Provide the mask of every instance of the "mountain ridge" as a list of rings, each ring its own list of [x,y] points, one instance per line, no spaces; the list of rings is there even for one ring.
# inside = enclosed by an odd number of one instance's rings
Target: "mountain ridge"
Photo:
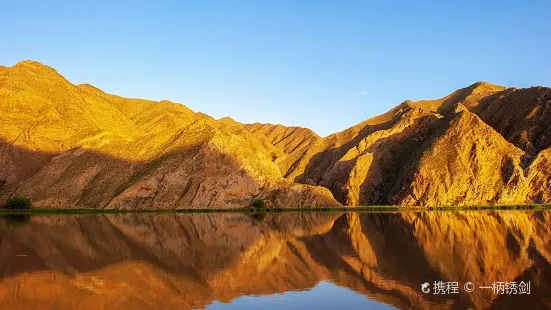
[[[539,203],[549,202],[549,179],[546,172],[549,167],[530,165],[537,157],[539,153],[549,148],[548,134],[550,118],[547,113],[551,107],[549,98],[550,88],[534,87],[523,89],[507,88],[482,82],[478,82],[440,99],[414,102],[406,101],[385,113],[322,139],[324,146],[308,159],[302,171],[291,173],[295,176],[295,181],[324,186],[331,190],[338,201],[346,205],[385,204],[414,205],[457,205]],[[462,114],[482,127],[479,135],[491,135],[500,144],[487,146],[496,150],[506,148],[507,152],[501,152],[496,160],[489,158],[476,158],[462,169],[455,168],[453,174],[443,177],[432,171],[420,172],[419,162],[403,157],[412,154],[430,154],[432,145],[440,140],[438,132],[445,136],[451,121]],[[498,184],[493,181],[482,179],[483,183],[487,181],[491,186],[473,193],[466,189],[456,193],[448,191],[477,180],[481,170],[505,171],[512,175],[502,179],[513,180],[513,184]],[[465,150],[466,145],[471,141],[448,141],[442,150],[449,149],[456,154],[476,152],[477,148]],[[415,188],[419,177],[438,187],[439,193],[427,193]],[[470,130],[466,125],[459,129],[458,139]],[[415,198],[404,194],[407,190],[420,192]],[[454,183],[442,186],[449,177],[460,180]],[[451,157],[442,167],[452,164],[461,165]],[[501,118],[492,117],[491,111],[501,111]],[[514,109],[508,110],[502,107],[519,107],[520,113],[515,113]],[[534,133],[524,134],[528,123]],[[536,139],[540,146],[535,153],[533,145]],[[512,121],[520,125],[516,128],[507,123]],[[549,162],[545,153],[539,160]],[[528,115],[537,121],[525,121]],[[482,168],[474,172],[472,166]],[[472,200],[466,199],[470,195],[476,196]],[[425,164],[429,161],[425,155]],[[476,134],[470,138],[477,139]],[[433,195],[426,198],[422,195]],[[510,160],[509,153],[514,156]],[[394,143],[390,148],[388,143]]]
[[[125,98],[107,93],[89,84],[73,85],[54,69],[34,61],[22,61],[11,67],[0,67],[0,164],[0,177],[7,180],[6,186],[0,192],[0,198],[18,194],[30,196],[37,206],[121,208],[231,208],[247,206],[257,199],[267,200],[269,206],[318,206],[388,204],[407,205],[457,205],[539,203],[551,202],[551,177],[549,173],[551,149],[551,89],[544,87],[518,89],[477,82],[440,99],[403,102],[387,112],[325,137],[321,137],[308,128],[270,124],[242,124],[228,117],[217,120],[178,103]]]

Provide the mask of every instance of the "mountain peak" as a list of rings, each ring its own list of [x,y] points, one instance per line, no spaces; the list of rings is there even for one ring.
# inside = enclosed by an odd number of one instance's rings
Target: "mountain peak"
[[[60,77],[66,79],[62,75],[53,68],[36,61],[30,60],[25,60],[17,63],[10,68],[18,70],[25,72],[31,72],[37,74]]]
[[[506,87],[482,81],[478,81],[471,85],[466,88],[467,89],[474,93],[477,93],[487,91],[498,91],[506,89]]]
[[[270,206],[320,206],[344,204],[351,205],[391,204],[396,205],[471,205],[516,204],[551,202],[551,177],[548,172],[551,159],[551,139],[547,134],[551,118],[549,88],[510,89],[485,82],[477,82],[437,100],[406,101],[389,111],[323,139],[309,129],[272,124],[241,124],[229,118],[215,119],[176,103],[126,98],[104,93],[91,85],[81,84],[76,88],[49,67],[34,61],[23,61],[10,68],[2,67],[1,93],[9,95],[0,97],[0,115],[9,115],[0,119],[0,141],[18,141],[0,145],[3,154],[0,176],[8,176],[6,186],[0,193],[0,201],[13,193],[28,196],[39,206],[72,207],[99,206],[105,208],[237,208],[249,206],[254,200],[265,199]],[[34,154],[21,156],[22,149]],[[58,180],[53,187],[50,180]]]
[[[48,66],[36,61],[32,60],[24,60],[17,63],[13,66],[14,68],[19,67],[29,67],[34,69],[43,68],[54,70],[54,69]]]

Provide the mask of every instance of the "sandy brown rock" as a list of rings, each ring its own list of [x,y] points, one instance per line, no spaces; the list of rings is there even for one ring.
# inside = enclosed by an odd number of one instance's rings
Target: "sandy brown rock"
[[[406,101],[386,113],[363,122],[341,132],[322,138],[281,126],[255,124],[247,128],[252,131],[260,132],[279,145],[286,145],[301,139],[305,140],[304,147],[280,148],[296,163],[290,167],[280,165],[281,172],[291,179],[306,184],[316,184],[330,189],[336,199],[345,205],[364,205],[381,204],[437,206],[446,205],[477,205],[549,203],[551,187],[549,149],[551,142],[549,135],[551,119],[551,89],[542,87],[535,87],[527,89],[511,89],[482,82],[478,82],[438,100]]]
[[[256,134],[261,139],[265,138],[275,147],[282,152],[276,161],[283,175],[287,178],[294,180],[303,172],[311,157],[324,148],[323,139],[311,130],[306,128],[298,127],[288,127],[280,125],[254,123],[245,126],[246,129]]]
[[[165,101],[158,102],[124,98],[108,94],[90,85],[73,85],[51,68],[32,61],[26,61],[0,71],[0,134],[0,177],[8,180],[0,195],[3,199],[9,195],[25,195],[31,198],[35,206],[63,208],[73,207],[132,209],[233,208],[249,206],[254,199],[265,199],[268,206],[289,207],[338,206],[328,190],[295,184],[283,178],[275,160],[279,154],[277,149],[264,139],[260,139],[244,128],[223,120],[219,121],[201,113],[195,113],[183,105]],[[286,201],[274,198],[284,192]]]
[[[265,199],[269,206],[294,207],[344,205],[478,205],[551,203],[551,191],[551,90],[543,86],[524,89],[507,88],[482,82],[460,89],[441,99],[403,102],[386,113],[324,138],[305,128],[258,123],[245,125],[228,118],[217,120],[201,113],[195,113],[183,105],[165,101],[158,102],[125,98],[105,93],[89,84],[73,85],[51,68],[32,61],[24,61],[10,68],[2,67],[0,73],[0,178],[8,180],[0,194],[0,200],[17,193],[30,196],[37,206],[112,208],[230,208],[246,206],[256,199]]]

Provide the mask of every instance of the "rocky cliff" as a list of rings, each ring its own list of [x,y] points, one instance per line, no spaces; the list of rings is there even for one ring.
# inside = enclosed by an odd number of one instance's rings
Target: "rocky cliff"
[[[124,98],[108,94],[89,85],[73,85],[51,68],[32,61],[24,61],[10,68],[0,67],[0,177],[7,181],[0,194],[4,198],[9,195],[22,194],[30,197],[36,206],[134,209],[153,208],[171,209],[194,208],[226,208],[247,207],[256,199],[264,199],[268,206],[287,207],[338,206],[328,189],[295,183],[283,178],[275,161],[279,152],[274,146],[239,126],[192,111],[183,105],[165,101],[158,102]]]
[[[53,69],[36,62],[23,61],[10,68],[0,66],[0,178],[7,181],[0,191],[0,199],[17,194],[27,195],[39,206],[137,209],[142,208],[231,208],[247,206],[256,199],[264,199],[270,206],[291,207],[382,204],[435,206],[444,205],[479,205],[551,203],[551,89],[543,87],[523,89],[507,88],[479,82],[437,100],[405,101],[386,113],[324,138],[305,128],[266,124],[241,124],[229,118],[217,120],[176,103],[123,98],[106,93],[90,85],[73,85]]]
[[[292,165],[280,165],[283,174],[297,182],[320,185],[330,189],[336,199],[345,205],[369,205],[378,204],[438,206],[445,205],[480,205],[546,203],[551,202],[550,130],[551,118],[551,89],[543,87],[534,87],[526,89],[507,88],[479,82],[437,100],[406,101],[386,113],[324,138],[320,138],[309,133],[303,133],[300,138],[295,135],[283,135],[288,129],[271,125],[256,125],[247,128],[254,132],[261,132],[293,161]],[[286,146],[302,138],[307,141],[308,149]]]

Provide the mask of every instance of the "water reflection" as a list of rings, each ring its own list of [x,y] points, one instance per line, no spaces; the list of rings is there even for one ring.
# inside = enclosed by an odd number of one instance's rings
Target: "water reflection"
[[[207,307],[208,310],[217,310],[221,309],[225,310],[234,309],[244,310],[249,309],[263,309],[267,310],[272,309],[276,310],[283,309],[289,310],[296,309],[341,309],[345,308],[352,309],[370,309],[379,310],[394,309],[394,307],[372,300],[354,291],[328,282],[322,281],[310,290],[298,291],[290,291],[280,294],[253,296],[243,296],[235,299],[228,303],[223,303],[216,301]]]
[[[482,309],[551,308],[551,214],[546,212],[499,211],[482,212],[464,212],[368,213],[298,213],[268,214],[261,218],[244,214],[140,214],[32,216],[21,221],[0,220],[0,256],[1,262],[0,309],[181,309],[213,307],[256,308],[267,307],[266,298],[274,305],[303,307],[304,303],[293,304],[289,296],[303,295],[298,300],[319,300],[318,308],[327,307],[326,296],[342,308],[370,307],[377,303],[403,309]],[[420,289],[423,282],[446,281],[473,282],[479,285],[491,285],[493,281],[531,281],[531,295],[494,295],[491,290],[478,289],[470,293],[460,290],[459,294],[445,295],[424,294]]]

